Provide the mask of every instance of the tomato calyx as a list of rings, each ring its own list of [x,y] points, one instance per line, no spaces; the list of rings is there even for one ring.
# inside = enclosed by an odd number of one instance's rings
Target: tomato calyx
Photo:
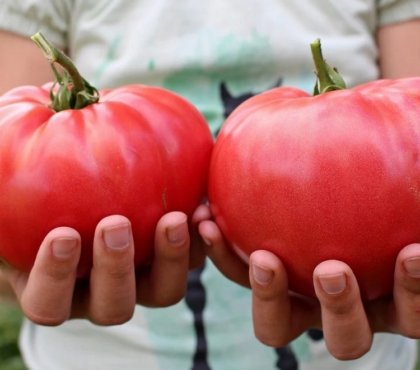
[[[336,68],[330,66],[326,61],[323,56],[322,52],[320,39],[317,39],[310,44],[312,55],[314,61],[315,67],[315,73],[317,77],[314,89],[314,95],[319,95],[331,91],[346,89],[346,84],[344,80],[338,72]]]
[[[42,33],[39,32],[34,35],[31,38],[44,53],[50,64],[56,79],[56,80],[50,92],[51,102],[51,107],[57,112],[69,109],[81,109],[87,106],[99,102],[99,96],[98,90],[82,77],[70,58],[48,41]],[[60,67],[56,68],[56,63]]]

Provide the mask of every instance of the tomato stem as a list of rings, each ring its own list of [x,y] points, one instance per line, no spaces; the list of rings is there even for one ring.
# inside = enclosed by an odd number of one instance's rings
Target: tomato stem
[[[52,102],[51,103],[52,108],[57,112],[68,109],[81,109],[91,104],[98,102],[99,96],[97,89],[90,85],[80,74],[70,58],[60,50],[51,44],[42,33],[39,32],[34,35],[31,38],[44,53],[45,57],[49,60],[50,64],[55,76],[56,81],[50,93]],[[56,68],[56,64],[60,66],[60,70]],[[55,87],[58,83],[58,88]]]
[[[342,77],[338,72],[336,68],[331,67],[325,60],[322,53],[321,43],[319,38],[310,44],[311,48],[312,56],[314,61],[315,67],[315,72],[317,79],[314,89],[314,95],[317,95],[331,91],[345,89],[346,85]]]

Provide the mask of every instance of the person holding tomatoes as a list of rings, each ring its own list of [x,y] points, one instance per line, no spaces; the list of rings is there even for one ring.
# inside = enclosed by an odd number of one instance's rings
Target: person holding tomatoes
[[[229,248],[207,205],[199,205],[190,218],[183,212],[169,212],[158,220],[154,235],[154,257],[149,269],[136,270],[133,260],[135,224],[124,214],[109,215],[98,221],[93,242],[93,265],[88,283],[77,280],[77,269],[82,248],[79,230],[63,225],[48,232],[39,248],[34,265],[28,273],[3,264],[2,277],[11,287],[26,317],[21,332],[20,347],[29,369],[195,369],[249,370],[254,369],[413,369],[416,359],[416,342],[410,338],[420,338],[420,321],[418,317],[420,244],[411,244],[402,249],[396,260],[393,297],[366,304],[362,302],[355,277],[350,267],[340,261],[325,260],[314,269],[314,287],[317,299],[301,299],[289,294],[286,272],[281,260],[269,251],[259,250],[252,254],[248,265]],[[217,133],[226,117],[243,101],[275,86],[295,86],[310,92],[315,82],[309,44],[315,38],[321,38],[329,64],[338,67],[349,87],[377,79],[420,76],[420,46],[417,40],[420,29],[420,4],[417,0],[343,1],[240,1],[128,2],[5,0],[0,5],[0,94],[20,85],[41,85],[53,79],[48,63],[29,37],[39,31],[70,56],[86,80],[98,88],[112,89],[134,83],[162,86],[179,94],[194,104],[206,119],[213,134]]]

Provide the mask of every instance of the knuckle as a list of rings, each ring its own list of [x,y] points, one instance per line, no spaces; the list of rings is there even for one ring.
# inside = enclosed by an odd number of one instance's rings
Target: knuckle
[[[288,345],[290,341],[291,340],[287,337],[280,334],[276,334],[264,332],[256,332],[256,336],[259,341],[265,345],[271,347],[275,348],[276,347],[284,347]]]
[[[157,303],[158,303],[158,307],[166,307],[174,305],[181,301],[183,297],[183,294],[179,294],[173,294],[170,296],[166,297],[162,297]]]
[[[118,266],[108,269],[107,273],[112,280],[121,281],[119,280],[124,280],[134,272],[134,267],[130,264],[125,264],[127,265]]]
[[[266,289],[262,289],[255,287],[253,287],[252,291],[255,298],[262,302],[268,302],[274,299],[275,299],[275,294],[273,294],[271,290]]]
[[[403,298],[396,302],[397,304],[397,322],[398,330],[405,336],[415,339],[420,339],[420,296],[416,294],[412,294],[408,293],[408,295],[404,295]]]
[[[332,356],[339,360],[345,361],[358,359],[370,351],[372,344],[373,336],[363,335],[354,336],[353,340],[343,342],[343,340],[339,340],[336,336],[330,337],[327,335],[325,339],[327,347]]]
[[[294,337],[294,336],[289,326],[285,326],[271,325],[271,322],[261,322],[256,321],[258,322],[254,322],[254,329],[255,337],[262,343],[268,346],[273,347],[283,347],[288,345]]]
[[[107,276],[111,279],[117,281],[121,281],[125,280],[129,276],[131,276],[134,272],[134,264],[132,260],[126,260],[122,261],[113,261],[98,263],[93,268],[98,272]]]
[[[258,284],[255,284],[251,281],[252,290],[254,297],[258,299],[259,301],[264,302],[278,301],[279,297],[283,296],[285,291],[279,286],[274,283],[266,286],[262,286]]]
[[[346,300],[347,301],[341,301],[333,302],[329,301],[325,302],[321,302],[321,304],[325,310],[326,310],[331,314],[335,316],[342,317],[347,316],[354,308],[354,303]]]
[[[73,265],[65,263],[53,263],[55,264],[51,264],[44,266],[43,273],[45,277],[49,280],[58,281],[63,281],[73,276],[75,272],[75,268]]]
[[[185,293],[185,289],[173,289],[173,290],[162,292],[151,291],[145,292],[140,290],[138,297],[138,303],[144,306],[152,308],[162,308],[171,306],[176,304],[180,302],[184,297]]]
[[[60,313],[42,312],[43,313],[36,312],[38,311],[34,309],[21,307],[26,318],[36,324],[44,326],[58,326],[62,324],[67,320],[68,316]]]
[[[166,261],[170,263],[179,263],[180,261],[189,260],[190,254],[189,243],[185,242],[181,242],[176,245],[176,247],[172,246],[169,248],[157,248],[155,252],[155,258],[160,259],[158,260]]]
[[[157,294],[153,299],[151,306],[158,308],[162,308],[171,306],[176,304],[182,300],[183,296],[183,294],[176,293],[172,293],[171,295],[167,294],[165,295],[161,294]]]
[[[405,298],[410,305],[411,309],[411,311],[420,316],[420,293],[416,293],[411,291],[408,291],[406,295],[405,293]]]
[[[119,313],[108,313],[104,312],[95,314],[90,317],[90,321],[96,325],[103,326],[107,326],[120,325],[130,321],[133,316],[134,312],[134,308],[133,310],[129,310]]]
[[[356,348],[352,349],[347,349],[343,351],[330,351],[331,353],[336,359],[344,361],[353,360],[357,359],[369,352],[371,345],[368,343],[364,344],[357,344]]]
[[[420,307],[420,279],[418,278],[407,277],[402,280],[402,286],[408,293],[413,295],[414,297],[412,298],[417,298],[418,307]]]

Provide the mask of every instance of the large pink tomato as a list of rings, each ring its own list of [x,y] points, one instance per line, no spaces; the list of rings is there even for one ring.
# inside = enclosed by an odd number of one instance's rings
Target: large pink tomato
[[[348,263],[355,273],[365,299],[373,299],[390,293],[392,289],[395,259],[401,248],[409,243],[420,242],[420,78],[385,80],[368,83],[352,89],[332,91],[313,97],[298,89],[284,87],[274,89],[250,99],[237,108],[224,125],[214,147],[209,176],[209,200],[217,223],[232,246],[246,255],[257,249],[271,250],[281,258],[287,268],[291,290],[313,296],[312,272],[317,264],[328,259],[337,259]]]
[[[48,231],[57,226],[75,227],[82,236],[82,255],[80,263],[80,275],[85,275],[91,266],[91,248],[95,226],[100,219],[107,215],[120,214],[127,216],[132,222],[136,250],[135,259],[137,266],[145,263],[152,257],[154,230],[158,219],[167,212],[176,210],[191,214],[206,195],[208,165],[213,144],[212,136],[202,115],[188,102],[172,92],[156,87],[133,85],[95,93],[85,80],[86,91],[82,91],[82,107],[54,110],[54,104],[61,105],[66,98],[72,105],[77,99],[68,95],[69,86],[62,85],[55,95],[55,101],[51,107],[49,87],[22,87],[14,89],[0,97],[0,257],[17,268],[29,272],[40,244]],[[86,94],[88,101],[93,95],[94,102],[84,102]]]

